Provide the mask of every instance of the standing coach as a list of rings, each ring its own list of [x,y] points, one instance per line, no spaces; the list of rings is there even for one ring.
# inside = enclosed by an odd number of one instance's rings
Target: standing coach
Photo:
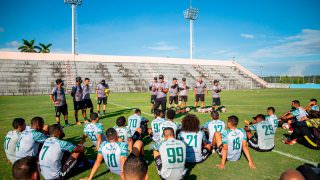
[[[156,85],[156,91],[157,95],[156,100],[154,107],[154,110],[158,109],[161,106],[162,113],[163,112],[167,111],[166,110],[167,97],[168,89],[168,83],[164,81],[164,77],[163,75],[159,75],[159,80],[157,84]]]
[[[198,103],[200,100],[200,107],[203,108],[204,108],[205,95],[204,93],[205,91],[207,96],[208,95],[208,91],[207,86],[203,81],[201,77],[199,77],[197,82],[195,86],[194,87],[195,102],[194,103],[194,110],[198,109],[197,108]]]

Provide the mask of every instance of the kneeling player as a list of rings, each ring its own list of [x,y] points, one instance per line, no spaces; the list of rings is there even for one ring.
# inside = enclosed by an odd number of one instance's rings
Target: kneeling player
[[[182,141],[175,139],[175,135],[173,129],[169,127],[170,128],[166,128],[163,130],[164,136],[164,140],[161,141],[157,143],[153,146],[153,153],[156,166],[158,173],[161,177],[163,179],[183,179],[184,172],[185,168],[186,152],[186,147],[185,145]]]
[[[156,142],[160,141],[161,134],[160,129],[160,124],[166,121],[165,120],[162,116],[163,116],[163,112],[161,110],[157,109],[155,110],[154,111],[154,115],[155,119],[151,122],[151,129],[149,130],[149,134],[152,135],[152,139],[155,143]]]
[[[136,109],[133,115],[131,115],[128,119],[128,127],[130,130],[133,141],[135,141],[141,139],[143,134],[147,133],[147,126],[148,120],[141,116],[141,111],[140,109]]]
[[[222,135],[219,133],[215,133],[215,139],[219,148],[218,152],[222,158],[221,159],[221,164],[217,165],[219,169],[224,169],[226,161],[226,160],[231,161],[235,161],[239,160],[243,150],[245,155],[249,162],[249,167],[253,169],[255,169],[256,168],[250,155],[249,150],[247,146],[247,139],[245,131],[243,129],[237,128],[238,122],[239,122],[238,117],[234,116],[229,116],[227,125],[228,129],[223,131]]]
[[[83,145],[76,146],[69,142],[62,140],[65,135],[62,128],[59,124],[55,124],[49,127],[50,137],[47,139],[45,141],[39,155],[39,161],[41,173],[45,179],[61,179],[65,177],[76,164],[78,157],[79,159],[80,153],[84,153],[84,149]],[[63,157],[65,153],[71,153],[67,160],[63,163]]]
[[[118,117],[116,121],[116,126],[113,127],[117,132],[118,135],[121,140],[122,141],[128,143],[128,148],[130,153],[132,151],[132,147],[133,143],[131,134],[130,130],[126,125],[126,120],[124,116],[120,116],[122,117]]]
[[[258,114],[255,118],[254,116],[255,123],[251,124],[249,127],[245,127],[246,133],[249,140],[248,139],[249,146],[257,151],[265,152],[267,151],[271,151],[274,147],[274,125],[269,123],[269,121],[265,120],[265,116],[261,114]],[[253,134],[252,131],[256,131]]]
[[[15,118],[12,123],[13,129],[14,130],[9,131],[5,137],[4,144],[4,148],[7,159],[13,164],[16,160],[16,147],[17,143],[22,131],[24,131],[26,128],[25,120],[21,118]]]
[[[107,141],[104,141],[100,146],[98,153],[97,158],[93,167],[91,171],[90,176],[88,179],[91,180],[96,172],[100,166],[102,161],[104,160],[104,161],[111,172],[115,174],[120,175],[122,179],[124,178],[123,173],[123,166],[125,161],[126,161],[128,154],[128,144],[124,142],[119,142],[119,138],[117,134],[117,132],[114,128],[110,128],[106,131],[106,135]],[[132,153],[138,157],[141,153],[143,148],[143,144],[142,141],[137,141],[134,146],[133,148],[133,152]]]
[[[174,130],[174,134],[176,135],[179,128],[180,130],[180,125],[174,122],[175,115],[176,115],[174,110],[170,109],[168,109],[166,114],[167,116],[167,120],[161,123],[160,124],[160,139],[163,140],[164,136],[163,131],[164,129],[169,127],[173,129]]]
[[[186,162],[191,163],[196,163],[204,161],[208,156],[211,150],[211,146],[209,142],[208,142],[204,133],[204,132],[199,129],[200,122],[198,118],[196,116],[192,114],[187,114],[182,120],[182,127],[181,131],[178,135],[178,139],[184,141],[187,146],[186,149]]]
[[[93,144],[96,148],[98,150],[101,143],[106,140],[103,131],[104,133],[103,124],[99,123],[99,117],[97,113],[92,113],[91,112],[90,117],[91,122],[86,124],[84,128],[83,142],[85,142],[87,136],[88,138],[88,135]]]

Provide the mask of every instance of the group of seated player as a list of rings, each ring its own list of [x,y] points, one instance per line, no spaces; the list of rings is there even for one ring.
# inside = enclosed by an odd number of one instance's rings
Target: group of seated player
[[[43,118],[37,116],[31,120],[30,127],[26,125],[25,120],[21,118],[14,119],[13,125],[14,130],[10,131],[5,138],[4,148],[8,159],[11,163],[18,164],[24,162],[34,156],[39,163],[41,175],[46,179],[64,179],[79,171],[92,167],[90,175],[87,179],[93,178],[103,160],[111,172],[120,175],[122,179],[135,179],[132,177],[146,177],[147,175],[132,170],[129,165],[127,169],[131,174],[126,177],[125,164],[135,165],[127,162],[129,158],[138,162],[137,158],[145,164],[144,157],[144,139],[150,137],[154,142],[152,147],[155,164],[161,179],[182,179],[187,173],[186,165],[203,162],[212,153],[219,153],[222,162],[216,167],[223,169],[228,161],[235,161],[239,160],[243,151],[247,159],[250,168],[256,168],[249,152],[248,145],[255,150],[263,152],[272,150],[275,144],[274,139],[276,128],[284,121],[289,122],[294,131],[289,138],[305,137],[306,129],[317,126],[319,131],[319,111],[311,110],[307,118],[302,117],[303,113],[298,101],[292,101],[293,108],[290,115],[296,117],[301,117],[301,120],[289,119],[289,112],[278,121],[273,107],[267,108],[267,115],[259,114],[253,118],[252,122],[246,122],[247,125],[243,128],[238,127],[239,120],[237,116],[229,116],[226,123],[219,118],[219,112],[211,111],[211,119],[203,125],[200,125],[200,121],[196,115],[188,114],[182,118],[181,125],[174,122],[175,111],[170,109],[165,112],[158,110],[154,110],[154,119],[151,123],[151,128],[147,128],[148,120],[141,116],[141,110],[137,109],[127,120],[122,116],[117,118],[115,126],[104,131],[103,125],[99,121],[98,113],[90,113],[90,121],[85,126],[81,141],[75,145],[63,139],[65,135],[62,126],[56,124],[49,126],[44,124]],[[91,140],[98,153],[94,164],[85,157],[83,145],[87,138]],[[17,176],[24,171],[17,171]],[[309,104],[310,108],[315,105]]]

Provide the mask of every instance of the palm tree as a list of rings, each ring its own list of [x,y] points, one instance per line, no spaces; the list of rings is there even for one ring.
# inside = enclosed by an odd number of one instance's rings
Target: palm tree
[[[50,53],[50,47],[53,45],[50,43],[46,45],[42,43],[39,43],[40,49],[39,48],[39,53]]]
[[[19,51],[20,49],[20,52],[31,52],[35,53],[37,52],[36,49],[40,49],[40,47],[34,45],[35,41],[36,40],[30,40],[30,41],[23,39],[23,45],[18,48]]]

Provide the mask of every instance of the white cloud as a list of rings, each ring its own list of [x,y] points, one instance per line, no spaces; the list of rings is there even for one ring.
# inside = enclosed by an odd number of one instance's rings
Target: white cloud
[[[4,28],[2,27],[0,27],[0,32],[4,32]]]
[[[273,46],[262,48],[257,50],[251,54],[249,55],[252,57],[258,58],[267,57],[274,57],[278,58],[283,57],[295,57],[302,56],[319,55],[320,53],[320,30],[304,29],[298,35],[286,37],[282,39],[279,40],[279,44]]]
[[[155,43],[152,45],[147,47],[148,49],[160,51],[169,51],[175,50],[179,49],[175,46],[171,45],[168,43],[164,41],[162,41],[160,42]]]
[[[240,36],[246,39],[252,39],[256,37],[252,34],[248,34],[242,33],[244,34],[240,34]]]
[[[0,52],[14,52],[18,51],[17,48],[10,47],[12,48],[0,48]]]
[[[6,46],[16,48],[19,46],[19,42],[17,41],[10,41],[12,42],[8,42],[7,41]]]

